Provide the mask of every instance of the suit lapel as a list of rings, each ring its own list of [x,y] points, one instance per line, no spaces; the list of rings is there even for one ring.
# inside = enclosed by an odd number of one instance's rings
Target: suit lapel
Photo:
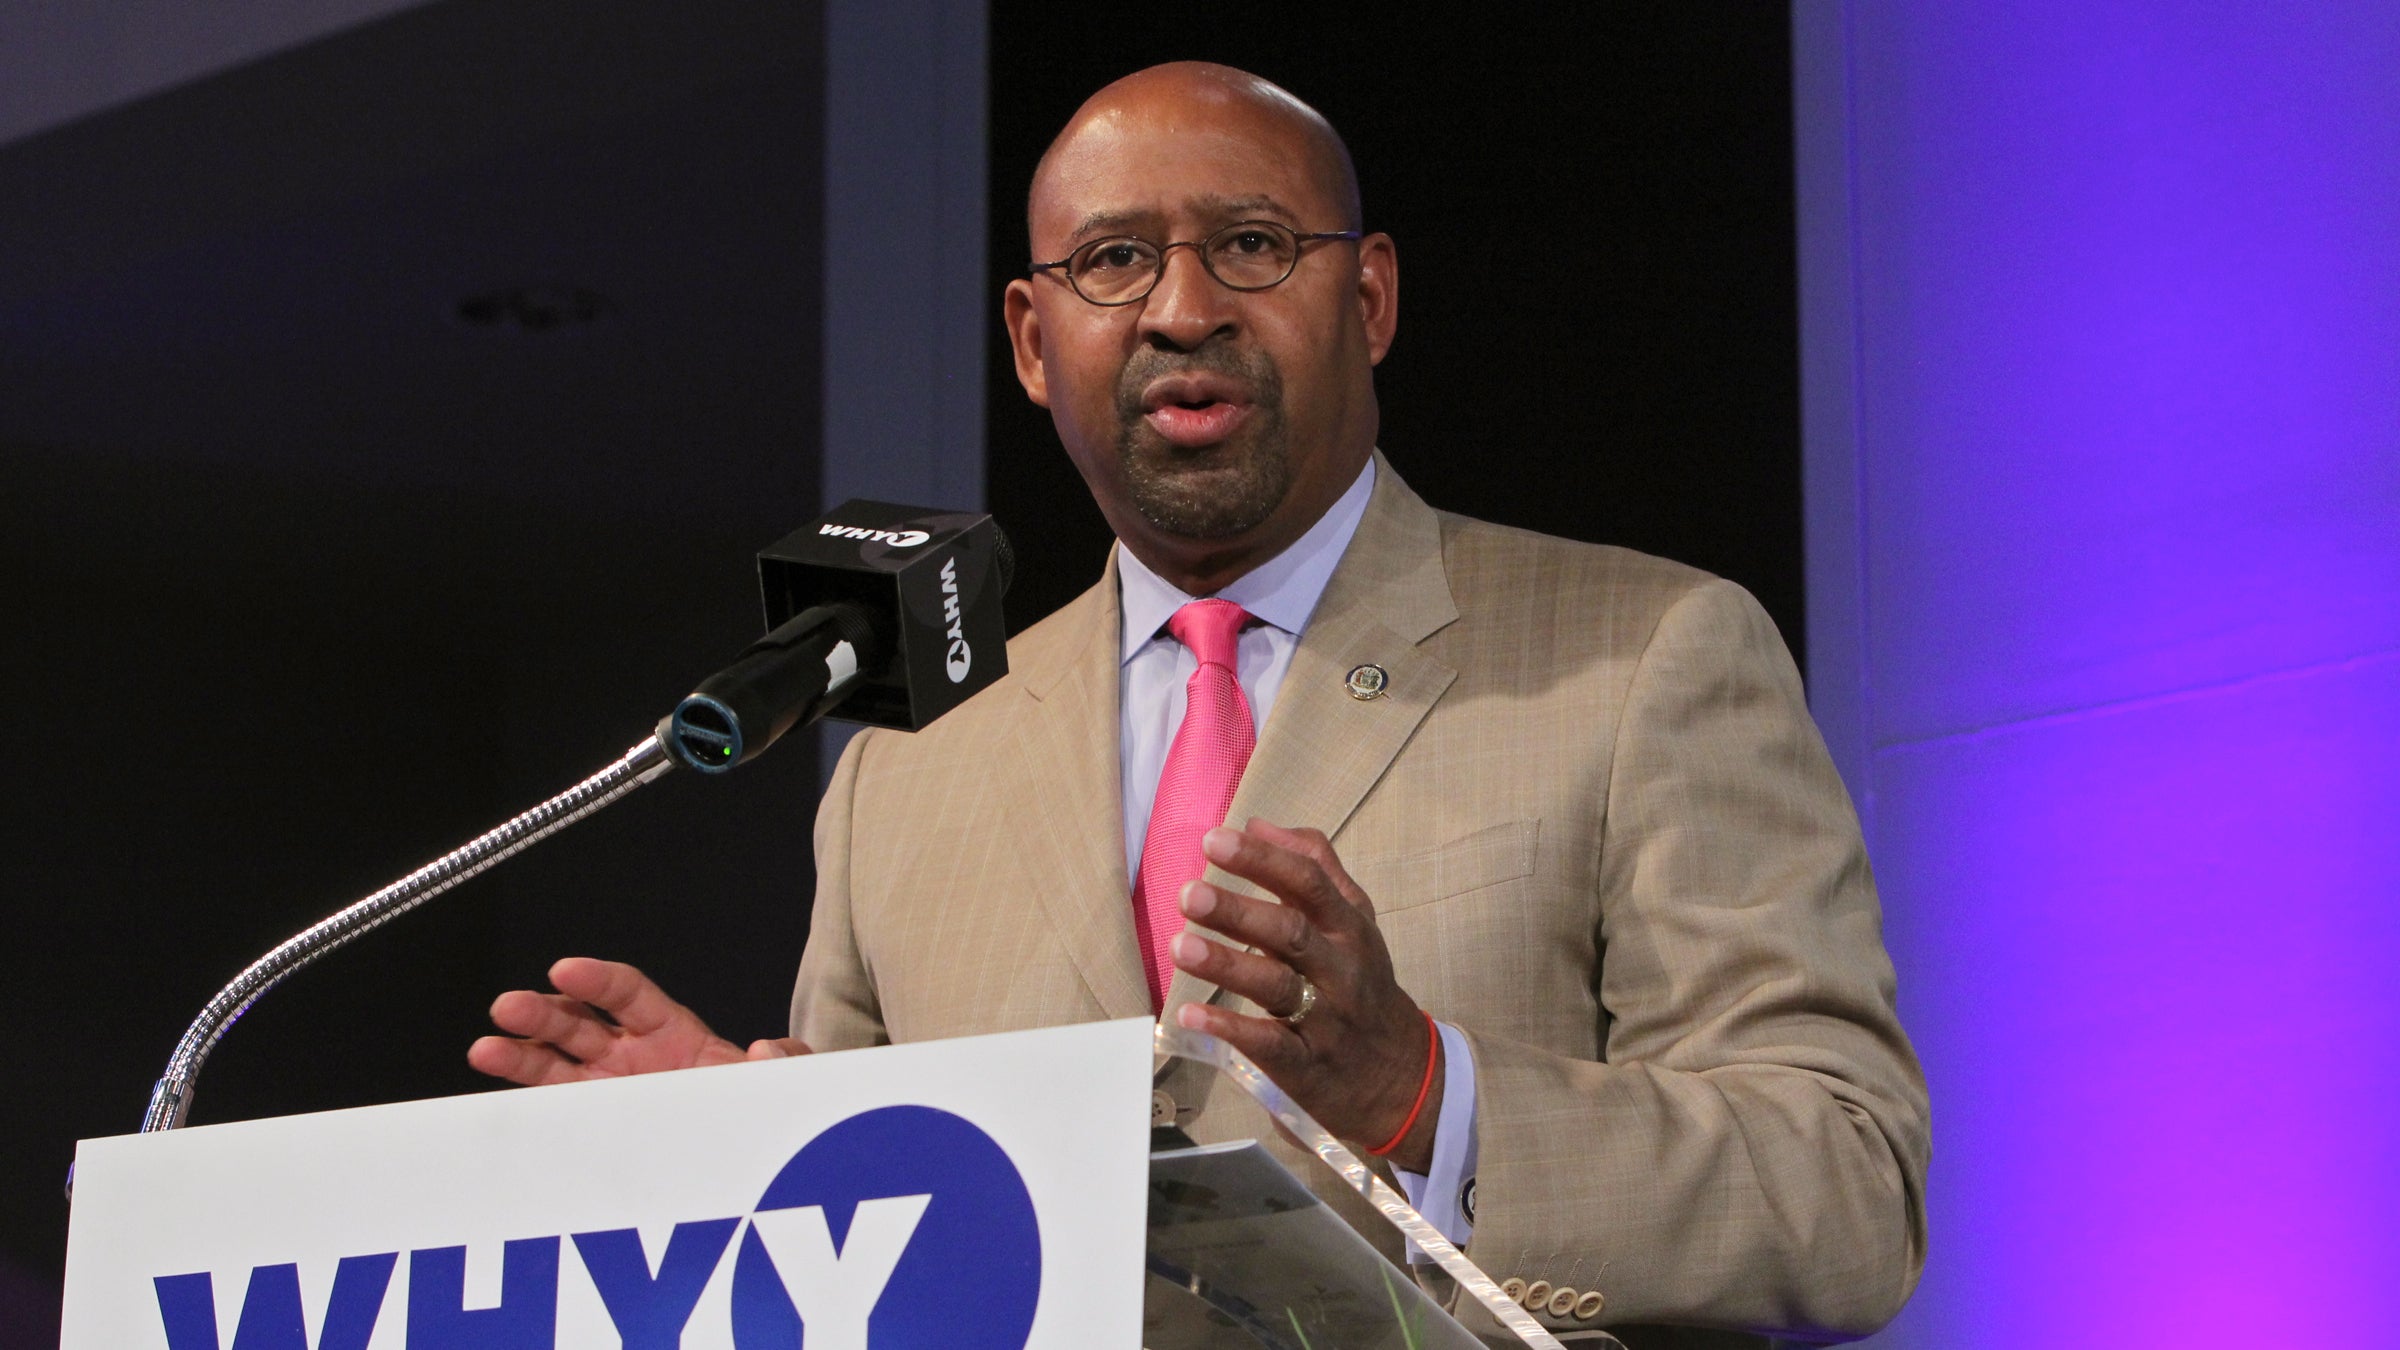
[[[1113,551],[1100,585],[1076,602],[1077,626],[1062,635],[1060,660],[1025,677],[1022,694],[1034,705],[1013,726],[1011,748],[1027,782],[1006,808],[1011,834],[1025,842],[1026,868],[1041,907],[1093,998],[1108,1018],[1148,1016],[1150,996],[1140,960],[1125,869],[1118,745],[1119,658],[1117,581]]]
[[[1457,617],[1443,566],[1439,518],[1377,455],[1377,482],[1364,517],[1303,634],[1227,819],[1237,827],[1252,817],[1335,836],[1456,677],[1456,671],[1425,654],[1418,644]],[[1216,996],[1216,988],[1178,971],[1161,1016],[1172,1017],[1182,1002]],[[1388,683],[1381,696],[1362,700],[1351,695],[1349,672],[1369,663],[1384,668]],[[1242,890],[1254,889],[1211,866],[1205,876],[1214,884]]]

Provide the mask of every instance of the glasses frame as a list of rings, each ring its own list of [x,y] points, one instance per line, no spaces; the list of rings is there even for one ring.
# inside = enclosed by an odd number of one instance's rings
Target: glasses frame
[[[1309,243],[1332,240],[1360,241],[1366,236],[1363,230],[1320,232],[1295,231],[1280,222],[1256,219],[1233,222],[1198,240],[1172,241],[1160,245],[1136,235],[1107,235],[1085,241],[1060,260],[1032,263],[1027,276],[1056,271],[1080,299],[1099,307],[1120,307],[1145,301],[1163,278],[1169,253],[1176,248],[1192,248],[1209,277],[1233,291],[1248,293],[1263,291],[1280,285],[1296,271],[1302,252]],[[1240,285],[1223,278],[1210,263],[1208,245],[1232,233],[1262,227],[1289,234],[1295,242],[1291,266],[1275,280],[1253,285]],[[1157,260],[1148,285],[1135,294],[1119,300],[1097,300],[1080,289],[1070,264],[1098,247],[1127,241],[1156,250]]]

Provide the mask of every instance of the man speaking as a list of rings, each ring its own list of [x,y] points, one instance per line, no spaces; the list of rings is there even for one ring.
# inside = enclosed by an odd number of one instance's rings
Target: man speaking
[[[1009,677],[922,734],[862,733],[844,754],[816,819],[818,890],[787,1040],[729,1044],[628,966],[574,958],[552,968],[557,994],[508,993],[469,1058],[483,1071],[530,1084],[1155,1013],[1237,1046],[1332,1131],[1389,1163],[1423,1210],[1556,1331],[1607,1326],[1634,1348],[1864,1335],[1896,1313],[1922,1268],[1928,1128],[1924,1081],[1893,1010],[1893,976],[1856,822],[1773,624],[1741,588],[1669,562],[1475,522],[1429,509],[1378,454],[1374,372],[1397,329],[1395,245],[1365,229],[1347,151],[1325,120],[1276,86],[1225,67],[1186,63],[1143,70],[1095,94],[1050,146],[1029,194],[1030,266],[1004,297],[1018,378],[1053,421],[1119,542],[1098,585],[1011,644]],[[1273,1134],[1252,1102],[1171,1071],[1153,1105],[1201,1140]],[[1393,1234],[1338,1187],[1327,1196],[1387,1247]]]

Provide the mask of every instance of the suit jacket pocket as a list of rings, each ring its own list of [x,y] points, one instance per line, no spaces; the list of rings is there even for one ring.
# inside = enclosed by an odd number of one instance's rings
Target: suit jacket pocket
[[[1530,876],[1534,869],[1540,821],[1534,819],[1497,823],[1434,847],[1397,854],[1387,854],[1356,862],[1345,859],[1345,865],[1374,902],[1379,916],[1414,908]]]

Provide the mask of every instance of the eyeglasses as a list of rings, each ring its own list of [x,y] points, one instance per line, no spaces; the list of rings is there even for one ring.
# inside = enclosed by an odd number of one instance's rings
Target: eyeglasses
[[[1161,245],[1133,236],[1107,236],[1087,241],[1064,259],[1031,265],[1028,275],[1058,270],[1081,298],[1098,306],[1120,306],[1143,300],[1163,276],[1165,255],[1174,248],[1192,247],[1209,274],[1228,288],[1244,292],[1270,289],[1287,279],[1295,269],[1303,245],[1321,240],[1360,240],[1362,230],[1300,233],[1272,221],[1249,220],[1227,225],[1199,241],[1177,241]]]

